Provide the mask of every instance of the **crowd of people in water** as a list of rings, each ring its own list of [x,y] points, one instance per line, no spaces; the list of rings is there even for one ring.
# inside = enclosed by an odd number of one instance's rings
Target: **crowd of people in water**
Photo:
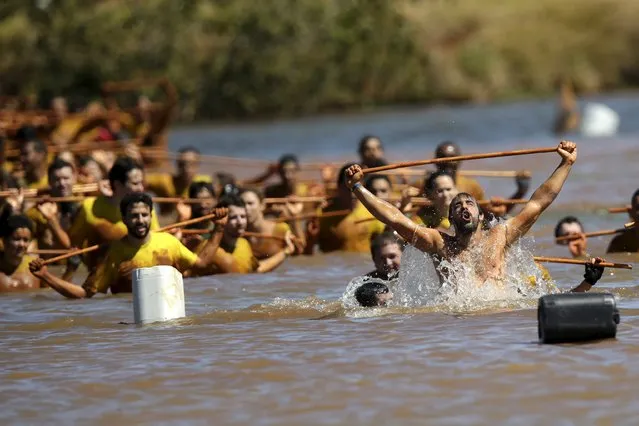
[[[167,168],[167,130],[176,101],[175,91],[167,79],[152,81],[166,93],[165,102],[155,104],[142,97],[134,109],[119,108],[114,93],[134,90],[147,82],[128,82],[105,85],[103,101],[90,104],[81,112],[70,114],[63,98],[54,99],[49,110],[25,110],[4,105],[0,112],[0,160],[2,164],[0,223],[0,293],[50,288],[69,298],[87,298],[99,293],[131,293],[131,271],[160,264],[173,266],[188,277],[230,273],[269,273],[294,256],[310,256],[317,252],[370,252],[375,268],[354,295],[362,306],[384,306],[393,298],[387,282],[397,277],[407,243],[430,255],[436,267],[442,261],[464,263],[471,269],[479,286],[503,284],[507,251],[523,237],[560,192],[577,157],[577,144],[563,140],[557,147],[559,166],[520,208],[502,198],[487,198],[481,184],[463,173],[460,162],[443,162],[420,176],[401,173],[365,173],[366,169],[386,165],[384,146],[380,138],[366,135],[358,143],[359,164],[326,165],[315,183],[301,181],[299,175],[304,166],[293,154],[282,155],[278,163],[256,177],[241,180],[228,173],[205,174],[200,171],[200,152],[195,147],[182,147],[175,156],[175,172],[157,171]],[[569,216],[558,222],[554,236],[563,237],[572,257],[589,259],[584,228],[576,217]],[[622,232],[611,241],[608,252],[639,252],[639,232],[637,227]],[[584,280],[571,291],[586,292],[603,276],[600,257],[586,262]],[[530,174],[516,173],[511,199],[523,199],[529,192]],[[462,153],[458,144],[447,140],[434,148],[435,158],[457,157]],[[639,220],[639,190],[633,194],[628,212],[633,221]],[[81,265],[89,272],[81,285],[72,282]],[[446,279],[446,268],[437,268],[442,280]],[[182,225],[162,228],[160,222]],[[546,280],[552,279],[540,264]],[[93,248],[77,253],[73,250]]]

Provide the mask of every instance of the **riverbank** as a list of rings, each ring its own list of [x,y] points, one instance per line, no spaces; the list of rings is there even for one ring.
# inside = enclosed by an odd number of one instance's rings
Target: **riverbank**
[[[245,0],[229,2],[150,0],[143,2],[104,1],[96,4],[70,0],[60,0],[39,8],[22,1],[4,7],[5,17],[0,20],[0,47],[1,94],[37,94],[41,103],[60,93],[69,97],[71,104],[81,105],[99,96],[100,82],[166,74],[177,86],[181,97],[180,121],[244,119],[261,117],[309,115],[325,112],[368,110],[383,105],[416,105],[469,102],[482,103],[553,95],[558,77],[570,77],[581,94],[639,86],[639,53],[634,49],[639,33],[633,18],[639,14],[639,3],[628,0],[569,0],[559,3],[552,0],[524,0],[516,2],[459,0],[455,1],[408,0],[252,2]],[[132,103],[134,99],[124,97],[122,103]]]

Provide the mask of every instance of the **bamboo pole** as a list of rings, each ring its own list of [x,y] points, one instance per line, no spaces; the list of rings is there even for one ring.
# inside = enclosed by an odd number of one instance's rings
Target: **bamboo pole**
[[[292,203],[321,203],[327,200],[325,197],[314,197],[310,196],[308,197],[304,197],[290,196],[292,197],[270,198],[266,198],[262,201],[266,204]]]
[[[574,240],[578,239],[582,237],[589,238],[601,236],[612,235],[626,231],[623,229],[613,229],[611,230],[606,230],[590,232],[582,234],[571,234],[562,236],[556,238],[555,242],[560,242]]]
[[[493,152],[494,153],[474,154],[464,155],[452,157],[428,159],[416,161],[404,162],[366,169],[362,170],[364,174],[370,174],[388,170],[392,170],[402,168],[420,166],[428,164],[436,164],[450,162],[464,161],[480,159],[495,158],[513,156],[555,152],[557,151],[557,147],[550,148],[541,148],[520,150]]]
[[[534,259],[535,262],[546,263],[558,263],[567,264],[584,265],[592,262],[589,261],[569,258],[545,257],[535,256]],[[610,268],[633,269],[632,266],[633,265],[621,263],[602,262],[594,264],[598,266]]]
[[[58,197],[42,196],[40,197],[25,197],[23,200],[37,203],[52,202],[58,203],[63,202],[75,202],[87,200],[88,196],[76,196]]]
[[[300,215],[289,217],[281,217],[274,220],[276,222],[283,222],[300,220],[320,218],[330,217],[345,216],[351,213],[353,210],[339,210],[337,211],[327,212],[319,214],[317,213],[312,213]]]
[[[520,176],[529,178],[533,175],[529,170],[513,171],[484,170],[461,170],[456,173],[459,175],[466,176],[479,177],[512,178]]]
[[[614,213],[612,214],[623,213],[629,213],[631,209],[631,206],[629,205],[622,207],[616,207],[608,208],[608,213]]]
[[[27,252],[27,254],[42,255],[56,255],[65,254],[70,252],[74,250],[72,249],[35,249]]]
[[[213,220],[217,218],[217,214],[213,213],[201,217],[171,224],[163,227],[154,232],[165,232],[172,229],[189,225],[201,222],[208,220]],[[75,256],[91,252],[99,249],[101,245],[97,244],[92,246],[81,249],[76,250],[46,260],[42,263],[46,265]]]

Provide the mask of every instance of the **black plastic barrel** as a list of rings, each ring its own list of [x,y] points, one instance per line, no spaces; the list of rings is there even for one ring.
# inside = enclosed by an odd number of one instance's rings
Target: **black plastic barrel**
[[[620,317],[613,294],[607,293],[566,293],[548,295],[540,297],[538,307],[538,330],[539,338],[542,343],[564,343],[606,339],[615,337]]]

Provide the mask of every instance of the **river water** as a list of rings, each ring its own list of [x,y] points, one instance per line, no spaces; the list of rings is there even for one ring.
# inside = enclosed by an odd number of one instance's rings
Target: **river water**
[[[2,424],[146,424],[357,425],[416,424],[449,425],[522,424],[529,425],[636,425],[639,407],[633,403],[639,384],[639,293],[631,270],[607,270],[597,288],[617,294],[622,320],[616,340],[577,345],[539,346],[534,298],[521,309],[451,312],[444,309],[396,308],[340,312],[340,298],[351,278],[373,269],[368,255],[335,254],[293,259],[269,275],[229,275],[185,280],[188,318],[176,322],[142,327],[133,325],[131,296],[99,297],[90,300],[67,301],[50,291],[0,295],[0,381]],[[298,154],[302,160],[354,160],[357,140],[367,132],[383,137],[389,160],[428,158],[439,140],[455,139],[466,153],[557,145],[557,140],[547,132],[553,115],[553,103],[539,101],[486,106],[401,110],[264,123],[176,129],[172,134],[172,148],[192,143],[208,154],[274,159],[286,151]],[[579,143],[579,159],[557,202],[542,216],[532,232],[534,253],[546,256],[567,256],[567,249],[552,244],[551,232],[557,220],[565,214],[579,215],[588,230],[615,228],[628,221],[627,216],[602,213],[603,208],[627,203],[637,184],[639,97],[601,98],[621,114],[621,132],[617,137],[599,140],[574,139]],[[533,188],[543,181],[560,160],[555,153],[464,164],[463,168],[528,169],[534,172]],[[581,281],[582,267],[566,265],[548,265],[560,288],[567,288]],[[515,186],[509,179],[481,179],[488,195],[509,196]],[[589,240],[591,254],[604,254],[608,237]],[[223,163],[206,165],[208,171],[228,168],[242,174],[257,174],[260,170],[234,169]],[[608,259],[634,263],[639,257],[621,254]]]

